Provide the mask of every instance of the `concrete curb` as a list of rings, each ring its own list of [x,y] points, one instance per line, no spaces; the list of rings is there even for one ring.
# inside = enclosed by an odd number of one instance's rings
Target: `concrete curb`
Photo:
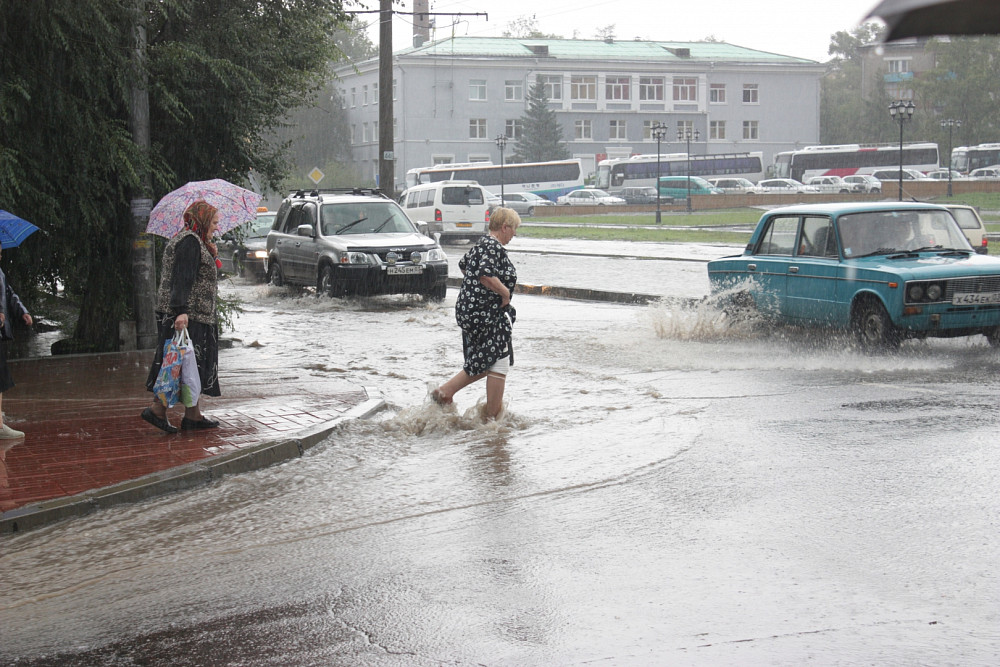
[[[583,288],[532,285],[528,284],[518,284],[515,293],[578,300],[632,304],[647,304],[668,298],[658,295],[606,291]],[[447,283],[449,287],[460,288],[463,279],[455,277],[449,277]]]
[[[352,408],[336,419],[304,429],[291,437],[268,441],[241,450],[218,455],[204,460],[148,475],[111,486],[89,491],[76,495],[25,506],[4,512],[0,521],[0,535],[15,534],[68,518],[83,516],[98,510],[125,503],[133,503],[157,496],[202,485],[227,475],[261,469],[303,455],[305,451],[325,440],[339,424],[352,419],[364,419],[384,408],[385,402],[377,388],[365,386],[368,397],[376,396]]]

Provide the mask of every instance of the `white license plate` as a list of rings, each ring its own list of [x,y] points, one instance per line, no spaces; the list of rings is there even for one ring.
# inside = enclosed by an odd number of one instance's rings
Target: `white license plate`
[[[387,266],[387,275],[398,275],[421,274],[423,271],[423,267],[416,265],[408,265],[404,266]]]
[[[1000,292],[992,292],[988,293],[957,293],[953,295],[952,305],[969,305],[996,304],[1000,303]]]

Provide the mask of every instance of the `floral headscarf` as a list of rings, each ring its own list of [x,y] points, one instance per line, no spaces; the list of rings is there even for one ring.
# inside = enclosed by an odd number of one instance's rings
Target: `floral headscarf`
[[[217,257],[218,252],[217,247],[208,236],[213,216],[217,213],[217,209],[203,200],[199,200],[190,205],[183,215],[183,219],[185,224],[185,228],[196,232],[213,257]]]

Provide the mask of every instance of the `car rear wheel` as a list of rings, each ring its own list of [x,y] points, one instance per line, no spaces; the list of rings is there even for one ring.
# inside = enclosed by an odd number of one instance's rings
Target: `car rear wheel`
[[[534,207],[529,207],[527,210],[526,215],[529,216],[533,216],[534,214]]]
[[[859,305],[854,324],[854,332],[859,345],[867,351],[893,349],[899,345],[902,337],[898,329],[893,323],[882,303],[874,299],[868,299]]]
[[[283,273],[280,265],[275,259],[270,263],[269,274],[269,283],[277,287],[280,287],[284,285]]]

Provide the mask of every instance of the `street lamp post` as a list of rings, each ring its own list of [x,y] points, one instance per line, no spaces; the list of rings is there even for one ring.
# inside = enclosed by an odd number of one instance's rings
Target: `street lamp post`
[[[691,181],[690,168],[691,161],[690,158],[690,147],[692,136],[696,142],[700,137],[700,133],[697,129],[692,132],[690,128],[679,128],[677,134],[678,140],[686,140],[686,147],[687,164],[686,169],[687,179],[686,177],[687,193],[686,200],[688,213],[692,213],[692,206],[690,190]]]
[[[900,129],[899,158],[899,201],[903,201],[903,167],[904,163],[903,144],[903,127],[906,121],[912,120],[913,114],[915,110],[915,104],[909,100],[906,101],[898,100],[890,103],[889,108],[890,117],[894,120],[899,123]]]
[[[660,185],[661,164],[660,159],[661,152],[660,148],[661,142],[666,136],[668,130],[667,125],[655,121],[650,129],[651,135],[656,139],[657,145],[656,189],[656,224],[661,224],[661,208]]]
[[[961,120],[949,118],[941,121],[940,124],[943,129],[947,127],[949,136],[948,151],[948,179],[947,196],[952,198],[952,155],[951,157],[952,147],[953,129],[956,127],[961,127]]]
[[[501,204],[503,204],[504,196],[504,152],[507,141],[507,138],[505,134],[500,134],[496,137],[495,142],[499,149],[501,161],[500,181],[501,187]]]

